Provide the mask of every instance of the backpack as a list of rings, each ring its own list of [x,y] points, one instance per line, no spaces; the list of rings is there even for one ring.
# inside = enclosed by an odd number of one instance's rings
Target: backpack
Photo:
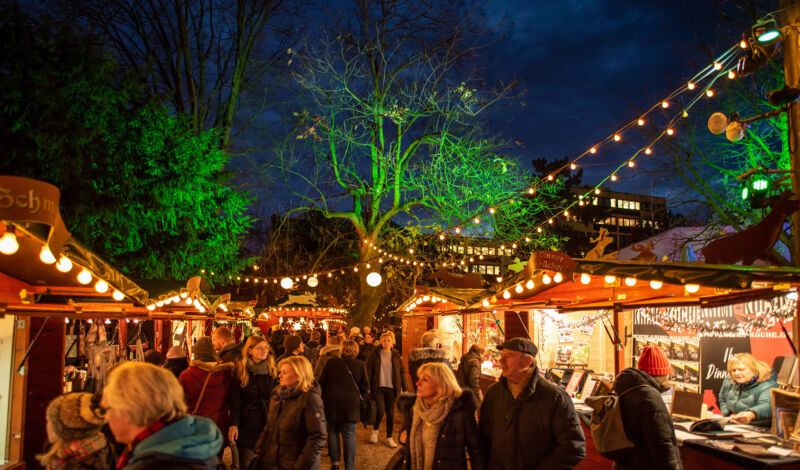
[[[623,457],[634,447],[634,443],[629,440],[625,432],[621,413],[620,398],[632,390],[649,386],[647,385],[637,385],[618,395],[602,395],[585,399],[585,403],[593,409],[590,425],[590,429],[595,448],[602,456],[612,460],[617,460]]]

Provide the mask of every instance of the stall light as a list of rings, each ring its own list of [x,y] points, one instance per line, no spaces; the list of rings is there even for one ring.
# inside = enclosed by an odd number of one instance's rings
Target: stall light
[[[505,299],[509,299],[511,296],[510,292],[507,290],[506,289],[503,293],[503,298]]]
[[[155,303],[156,307],[160,308],[164,306],[164,302],[160,300]]]
[[[308,278],[307,283],[309,287],[313,288],[318,286],[319,282],[317,278],[318,277],[313,276]]]
[[[487,307],[489,306],[489,302],[488,299],[483,299],[483,301],[481,303],[483,307]]]
[[[695,293],[699,290],[700,286],[697,284],[686,284],[685,287],[686,292],[689,293]]]
[[[610,284],[612,284],[616,282],[616,277],[612,275],[608,275],[604,277],[604,279],[605,283]]]
[[[636,279],[632,277],[629,277],[624,280],[626,286],[632,287],[636,285],[637,281]]]
[[[377,272],[370,272],[366,277],[366,281],[368,285],[372,287],[376,287],[380,285],[382,281],[382,276]]]
[[[560,272],[556,272],[553,278],[553,280],[557,283],[559,283],[563,281],[563,276]]]
[[[187,297],[185,301],[186,304],[188,305],[192,305],[194,301],[195,300],[191,297]]]
[[[69,324],[69,319],[67,318],[65,318],[65,323],[68,324]]]
[[[171,298],[171,299],[173,303],[177,303],[181,300],[180,299],[179,295],[176,295]]]
[[[522,284],[517,284],[515,287],[515,292],[518,293],[518,294],[523,292],[523,289]]]
[[[543,284],[548,285],[552,282],[552,281],[551,277],[547,274],[543,274],[542,279]]]
[[[139,322],[139,320],[138,319],[134,319],[133,322],[134,324],[138,324]]]
[[[118,290],[115,289],[112,293],[112,298],[116,301],[120,301],[124,299],[125,297],[123,293]]]
[[[102,294],[108,291],[109,287],[108,283],[101,279],[102,280],[98,280],[94,287],[96,291],[97,292]]]
[[[64,256],[61,256],[55,266],[57,270],[63,273],[66,273],[72,270],[73,264],[70,259]]]
[[[498,276],[497,278],[496,276],[496,281],[499,283],[503,281],[503,277],[502,276]]]
[[[424,296],[423,296],[422,300],[424,301],[422,302],[427,302],[431,300],[430,296],[426,296],[428,295]]]
[[[41,249],[39,257],[42,262],[46,264],[52,264],[56,262],[56,259],[52,252],[46,244]]]
[[[591,281],[591,276],[585,273],[582,273],[580,277],[580,282],[585,285],[588,285]]]
[[[291,278],[287,277],[284,277],[280,282],[281,287],[287,290],[291,288],[293,286],[293,282]]]
[[[183,291],[180,293],[180,297],[184,299],[186,299],[188,297],[188,293],[187,291]]]
[[[526,288],[529,290],[534,288],[534,284],[533,280],[528,280],[526,284]]]
[[[9,230],[3,234],[0,238],[0,253],[7,255],[11,255],[17,252],[19,248],[19,244],[16,236],[13,231]]]
[[[786,299],[789,300],[797,300],[798,298],[798,293],[795,291],[794,291],[786,294]]]
[[[489,369],[493,368],[493,365],[491,361],[489,360],[485,360],[481,365],[482,368],[485,369]]]
[[[652,280],[651,282],[650,280],[650,286],[651,288],[656,290],[661,288],[663,285],[664,284],[660,281],[656,280]]]
[[[92,277],[91,273],[87,270],[86,269],[82,269],[80,273],[78,274],[77,278],[78,282],[84,285],[88,284],[92,281]]]
[[[104,322],[106,325],[110,325],[111,324],[111,320],[109,319],[105,319]]]
[[[146,307],[147,310],[152,311],[156,308],[156,305],[152,303],[149,303]]]

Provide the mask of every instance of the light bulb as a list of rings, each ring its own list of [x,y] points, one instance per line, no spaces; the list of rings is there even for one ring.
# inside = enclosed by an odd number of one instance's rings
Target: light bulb
[[[480,222],[480,219],[477,217],[474,218],[474,223],[477,224],[481,223]]]
[[[590,153],[595,154],[597,151],[596,147],[593,147],[590,149]]]
[[[39,258],[43,263],[48,264],[52,264],[56,262],[56,259],[52,252],[46,244],[40,252]]]
[[[689,90],[693,90],[696,86],[693,82],[689,82],[688,84],[687,82],[687,87]]]
[[[615,134],[613,138],[614,138],[614,140],[618,142],[619,141],[621,140],[621,136],[619,134]]]
[[[554,275],[553,280],[557,283],[559,283],[563,281],[563,275],[559,272],[558,272]]]
[[[624,280],[624,281],[627,286],[632,287],[636,285],[637,281],[635,278],[629,277]]]
[[[423,302],[427,302],[431,300],[430,296],[426,296],[428,295],[424,296],[423,295],[423,299],[422,297]]]
[[[77,278],[78,282],[85,285],[90,283],[92,279],[92,276],[90,272],[85,269],[82,269],[80,273],[78,274]]]
[[[554,178],[552,174],[551,174],[547,176],[547,180],[549,181],[553,181]]]
[[[125,298],[124,294],[119,291],[120,290],[114,290],[112,294],[112,298],[116,301],[120,301],[124,299]]]
[[[696,284],[687,284],[686,283],[685,288],[688,293],[695,293],[699,290],[700,286]]]
[[[366,280],[367,284],[372,287],[376,287],[380,285],[382,281],[382,278],[379,272],[372,272],[367,275]]]
[[[521,284],[517,284],[515,287],[515,292],[517,293],[521,293],[523,292],[523,288]]]
[[[666,132],[670,136],[674,134],[674,129],[672,128],[668,128]]]
[[[528,280],[525,287],[530,290],[531,289],[533,289],[535,284],[534,284],[533,280]]]
[[[662,104],[662,108],[666,108],[665,109],[669,107],[669,102],[667,101],[662,101],[661,106]]]
[[[281,279],[280,283],[281,287],[288,290],[289,289],[293,286],[293,282],[294,283],[292,279],[288,277],[284,277],[286,278]]]
[[[730,79],[734,79],[736,76],[735,72],[732,70],[731,69],[728,73],[728,78]]]
[[[604,279],[605,283],[610,284],[611,284],[615,283],[616,279],[616,277],[612,275],[608,275],[604,277]]]
[[[552,281],[551,277],[547,274],[545,274],[542,276],[542,280],[543,284],[548,285],[552,282]]]
[[[743,38],[740,42],[740,48],[745,49],[748,47],[747,41],[744,39]]]
[[[72,270],[73,264],[70,259],[64,256],[61,256],[55,266],[57,270],[63,273],[66,273]]]
[[[109,287],[109,285],[103,280],[98,280],[94,287],[97,292],[100,293],[104,293],[108,291]]]
[[[588,285],[591,281],[591,276],[585,273],[582,273],[580,277],[580,282],[585,285]]]
[[[706,95],[709,97],[713,97],[714,93],[715,92],[711,89],[709,89],[706,91]]]
[[[10,255],[16,253],[20,247],[15,234],[11,232],[5,232],[0,239],[0,252],[6,255]]]
[[[313,277],[308,278],[307,282],[308,286],[313,288],[317,286],[319,282],[317,278],[315,276],[311,276]]]
[[[635,165],[634,161],[632,160],[631,159],[628,163],[628,166],[631,168],[633,168]]]
[[[573,170],[577,169],[577,165],[573,163],[570,164],[570,169]]]
[[[644,119],[640,118],[639,118],[637,122],[637,123],[639,126],[643,126],[645,123]]]
[[[488,299],[484,299],[482,302],[482,306],[484,307],[488,307],[489,306],[489,302]]]
[[[718,62],[714,64],[714,69],[717,70],[721,70],[722,66],[722,64]]]
[[[650,282],[650,287],[653,289],[659,289],[661,288],[663,284],[661,281],[653,280],[651,281]]]
[[[617,181],[618,178],[617,177],[615,174],[612,174],[610,179],[612,180],[610,181]]]
[[[503,298],[505,299],[509,299],[511,296],[510,292],[507,290],[506,289],[503,293]]]
[[[186,304],[188,305],[192,305],[194,303],[194,299],[190,297],[187,297],[185,301]]]

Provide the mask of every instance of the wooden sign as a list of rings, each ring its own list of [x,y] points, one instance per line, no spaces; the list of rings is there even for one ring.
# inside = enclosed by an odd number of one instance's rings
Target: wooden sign
[[[530,278],[536,270],[547,270],[562,273],[565,279],[571,279],[576,265],[575,261],[564,253],[552,251],[537,251],[532,254],[526,267],[526,277]]]
[[[27,178],[12,176],[0,176],[0,219],[18,222],[32,222],[46,225],[50,227],[47,240],[48,246],[53,254],[57,256],[60,252],[64,242],[70,237],[70,233],[66,228],[61,217],[59,208],[60,198],[60,192],[58,188],[51,184]]]

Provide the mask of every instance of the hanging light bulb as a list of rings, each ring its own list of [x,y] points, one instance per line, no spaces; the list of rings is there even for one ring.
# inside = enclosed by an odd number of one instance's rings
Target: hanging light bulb
[[[42,262],[46,264],[52,264],[56,262],[56,259],[52,252],[46,244],[41,249],[39,257]]]
[[[604,278],[605,283],[610,284],[611,284],[615,283],[616,279],[616,277],[612,275],[606,275]]]
[[[73,264],[70,259],[64,256],[61,256],[55,266],[57,270],[63,273],[66,273],[72,270]]]
[[[90,272],[86,269],[82,269],[80,273],[78,274],[77,278],[78,282],[84,285],[88,284],[92,281],[92,276]]]
[[[123,293],[118,290],[115,289],[112,293],[112,298],[116,301],[120,301],[124,299],[125,297]]]
[[[714,95],[714,91],[712,89],[708,89],[706,92],[707,97],[713,97]]]
[[[523,288],[521,284],[517,284],[515,287],[515,292],[518,293],[518,294],[523,292]]]
[[[94,287],[97,293],[104,293],[108,291],[109,287],[109,286],[105,281],[101,279],[102,280],[98,280]]]
[[[580,282],[585,285],[588,285],[591,281],[591,276],[585,273],[582,273],[580,277]]]
[[[590,149],[590,153],[595,154],[597,151],[596,147],[593,147]]]
[[[652,154],[652,149],[648,147],[648,148],[645,149],[645,154],[650,155]]]
[[[535,285],[533,281],[534,280],[528,280],[525,286],[527,290],[533,289]]]
[[[308,278],[307,283],[309,287],[313,288],[318,286],[319,281],[318,281],[317,277],[313,276],[312,276]]]
[[[7,231],[0,238],[0,252],[6,255],[10,255],[16,253],[19,248],[19,244],[16,237],[15,233],[11,231]]]
[[[548,285],[552,282],[552,281],[551,277],[547,274],[543,274],[542,279],[543,284]]]
[[[685,287],[686,292],[691,293],[695,293],[699,290],[700,286],[697,284],[686,284]]]
[[[636,279],[632,277],[629,277],[624,279],[624,281],[627,286],[632,287],[636,285],[637,281]]]
[[[287,277],[284,277],[280,282],[281,287],[287,290],[291,288],[293,286],[294,282],[291,278]]]
[[[674,133],[674,129],[672,128],[668,128],[666,132],[668,136],[669,134],[671,137]]]
[[[618,134],[614,134],[613,138],[614,138],[615,141],[619,142],[621,140],[621,136]]]
[[[665,109],[669,107],[669,102],[667,101],[662,101],[661,105],[663,109],[664,107]]]
[[[617,177],[615,174],[612,174],[610,178],[612,182],[613,181],[617,181],[618,178]]]
[[[372,287],[376,287],[380,285],[382,281],[382,276],[377,272],[372,272],[367,275],[366,280],[367,284]]]
[[[481,303],[483,307],[487,307],[489,306],[489,302],[488,299],[483,299],[482,303]]]
[[[637,122],[637,123],[639,126],[643,126],[645,123],[644,119],[640,118],[639,118]]]
[[[559,283],[563,281],[563,276],[560,272],[556,272],[553,278],[553,280],[557,283]]]
[[[635,165],[634,161],[632,160],[631,159],[628,163],[628,166],[631,168],[633,168]]]
[[[507,290],[506,289],[503,293],[503,298],[505,299],[509,299],[511,296],[510,292]]]
[[[714,65],[714,69],[717,70],[721,70],[722,66],[722,64],[718,62],[717,61]]]
[[[688,82],[687,84],[687,88],[690,90],[694,90],[696,86],[695,83],[691,82]]]
[[[653,289],[660,289],[663,285],[664,284],[660,281],[656,280],[652,280],[651,282],[650,280],[650,287]]]

